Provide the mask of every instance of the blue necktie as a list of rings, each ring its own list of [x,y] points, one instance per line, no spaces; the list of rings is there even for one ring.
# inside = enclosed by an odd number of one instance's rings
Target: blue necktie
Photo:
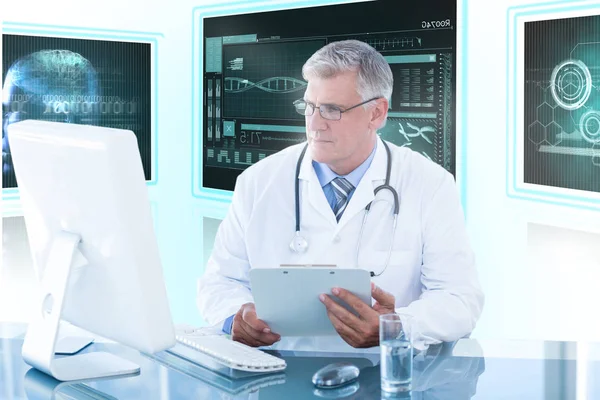
[[[344,178],[337,177],[331,181],[337,201],[333,209],[337,221],[339,221],[347,205],[348,201],[348,196],[354,187],[351,183]]]

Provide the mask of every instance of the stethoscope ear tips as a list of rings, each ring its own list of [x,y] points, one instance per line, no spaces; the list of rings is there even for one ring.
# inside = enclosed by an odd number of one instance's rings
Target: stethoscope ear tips
[[[294,252],[299,253],[305,253],[308,247],[308,243],[307,240],[303,237],[299,235],[299,232],[297,232],[290,244],[290,249]]]

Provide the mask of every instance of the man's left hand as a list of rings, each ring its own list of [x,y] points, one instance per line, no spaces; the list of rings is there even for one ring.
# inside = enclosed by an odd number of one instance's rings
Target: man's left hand
[[[357,348],[362,348],[371,347],[379,345],[379,315],[391,313],[395,313],[395,297],[372,283],[371,285],[372,293],[372,297],[378,302],[372,307],[365,303],[359,298],[343,288],[333,288],[332,293],[341,300],[346,303],[356,311],[357,316],[338,304],[329,296],[324,294],[320,295],[320,300],[325,304],[329,318],[339,335],[351,346]]]

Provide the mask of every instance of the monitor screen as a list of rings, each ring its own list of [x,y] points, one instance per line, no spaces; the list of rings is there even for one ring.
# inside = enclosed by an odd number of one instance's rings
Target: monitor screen
[[[554,192],[572,189],[580,192],[600,193],[600,126],[599,63],[600,43],[597,38],[600,16],[595,15],[581,17],[533,21],[524,23],[524,56],[523,143],[523,183],[553,188]]]
[[[380,52],[390,64],[394,78],[394,89],[389,108],[387,125],[378,131],[382,139],[416,150],[455,175],[456,32],[456,1],[434,0],[408,2],[381,0],[355,3],[212,17],[203,19],[203,97],[201,133],[203,146],[202,188],[233,190],[237,176],[247,167],[287,147],[306,140],[304,117],[296,113],[292,103],[303,97],[307,82],[302,77],[302,66],[311,55],[323,46],[334,41],[352,39],[364,41]]]
[[[29,119],[63,122],[132,130],[137,137],[146,181],[153,181],[152,160],[152,102],[151,57],[152,51],[150,43],[126,42],[4,34],[2,56],[2,104],[4,120],[3,133],[3,188],[17,188],[7,136],[7,127],[12,123]]]

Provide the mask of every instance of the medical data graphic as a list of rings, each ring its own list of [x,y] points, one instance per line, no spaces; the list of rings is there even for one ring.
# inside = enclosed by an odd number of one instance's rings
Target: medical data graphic
[[[524,183],[591,192],[600,192],[600,40],[600,16],[581,17],[529,22],[525,23],[524,80]]]
[[[151,156],[152,118],[151,45],[147,43],[140,43],[4,34],[2,54],[2,109],[4,120],[2,135],[3,188],[16,188],[17,184],[12,163],[7,131],[8,125],[24,120],[31,119],[100,126],[131,130],[137,137],[146,180],[152,180]]]
[[[394,88],[388,112],[387,124],[378,132],[382,139],[411,149],[441,165],[451,173],[455,174],[456,32],[456,2],[430,0],[409,5],[395,1],[365,2],[203,18],[203,75],[202,144],[202,187],[214,189],[232,190],[238,175],[249,166],[289,146],[306,141],[305,119],[294,110],[293,101],[303,98],[308,83],[302,78],[302,65],[320,48],[333,41],[353,39],[368,43],[382,54],[391,67],[394,78]]]

